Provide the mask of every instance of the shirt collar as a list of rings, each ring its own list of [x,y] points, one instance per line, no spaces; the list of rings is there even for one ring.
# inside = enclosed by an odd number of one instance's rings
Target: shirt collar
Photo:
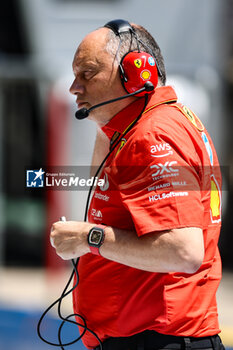
[[[122,134],[127,128],[138,116],[144,105],[144,98],[140,98],[127,106],[112,118],[107,124],[102,127],[103,132],[107,135],[110,140],[116,132]],[[144,113],[162,104],[170,102],[177,102],[177,96],[174,90],[171,86],[163,86],[155,89],[154,93],[149,96],[149,101],[146,108]]]

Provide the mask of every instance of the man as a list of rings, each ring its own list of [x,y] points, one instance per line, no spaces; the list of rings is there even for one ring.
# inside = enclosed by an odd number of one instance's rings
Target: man
[[[96,187],[89,210],[89,222],[68,221],[54,223],[51,232],[51,241],[58,255],[65,259],[81,258],[78,265],[80,281],[73,294],[74,310],[86,320],[87,327],[97,335],[103,343],[103,349],[144,349],[221,348],[221,341],[217,335],[220,331],[217,317],[216,292],[221,276],[221,263],[217,244],[220,230],[221,214],[221,179],[216,152],[208,133],[198,118],[186,107],[176,102],[177,98],[173,88],[165,85],[166,75],[162,56],[158,45],[145,29],[137,25],[130,25],[123,21],[114,21],[86,36],[77,49],[73,60],[74,81],[69,91],[75,95],[78,108],[90,108],[102,102],[125,95],[125,83],[122,60],[131,50],[141,55],[142,50],[151,55],[147,61],[158,70],[158,83],[153,92],[129,97],[92,110],[89,117],[97,124],[97,135],[93,158],[93,165],[99,165],[111,148],[111,152],[103,167],[101,177],[105,179],[104,187]],[[97,348],[99,344],[93,333],[86,331],[83,337],[84,344],[91,349]],[[142,63],[138,59],[134,62],[136,74]],[[121,33],[122,25],[127,27]]]

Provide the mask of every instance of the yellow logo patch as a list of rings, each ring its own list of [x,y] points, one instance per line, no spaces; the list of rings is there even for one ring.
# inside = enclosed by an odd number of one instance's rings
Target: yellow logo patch
[[[144,80],[148,80],[151,76],[151,75],[150,71],[146,70],[143,70],[141,74],[142,79]]]
[[[221,203],[220,190],[217,182],[213,174],[211,177],[211,196],[210,201],[211,217],[211,221],[214,223],[220,222],[221,220]]]
[[[136,59],[135,58],[134,63],[137,68],[141,68],[142,64],[142,63],[141,59]]]
[[[185,106],[184,105],[183,109],[187,117],[191,122],[193,124],[197,127],[197,124],[194,116],[192,112],[192,111]]]
[[[204,129],[204,127],[202,123],[199,119],[190,109],[185,106],[182,107],[183,113],[187,118],[199,131],[203,131]]]

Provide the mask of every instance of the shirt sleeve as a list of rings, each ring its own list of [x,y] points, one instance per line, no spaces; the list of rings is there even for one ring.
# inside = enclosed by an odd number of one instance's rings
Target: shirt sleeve
[[[194,146],[189,141],[182,138],[175,140],[171,137],[152,132],[147,132],[143,136],[124,146],[124,152],[117,157],[115,175],[115,180],[119,190],[123,204],[130,213],[135,226],[136,231],[139,236],[152,232],[185,227],[202,227],[204,212],[202,201],[201,186],[201,168],[198,164]]]

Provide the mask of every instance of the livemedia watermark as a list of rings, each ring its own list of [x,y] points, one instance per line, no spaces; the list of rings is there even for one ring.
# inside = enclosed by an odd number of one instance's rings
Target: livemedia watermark
[[[147,166],[112,166],[101,170],[96,176],[97,167],[84,166],[39,167],[36,169],[26,169],[26,189],[37,189],[71,191],[88,191],[91,187],[98,188],[104,195],[109,188],[113,191],[119,190],[125,192],[144,190],[151,192],[192,191],[219,191],[220,187],[224,190],[229,190],[231,180],[230,167],[226,166],[203,166],[196,167],[188,166],[178,166],[177,162],[168,162],[168,164],[158,163]],[[221,176],[224,180],[222,186],[220,185],[221,181]]]
[[[90,167],[52,167],[46,168],[42,167],[38,169],[33,169],[26,170],[26,188],[42,188],[50,190],[85,190],[91,187],[104,186],[105,180],[97,177],[99,176],[90,176]]]

